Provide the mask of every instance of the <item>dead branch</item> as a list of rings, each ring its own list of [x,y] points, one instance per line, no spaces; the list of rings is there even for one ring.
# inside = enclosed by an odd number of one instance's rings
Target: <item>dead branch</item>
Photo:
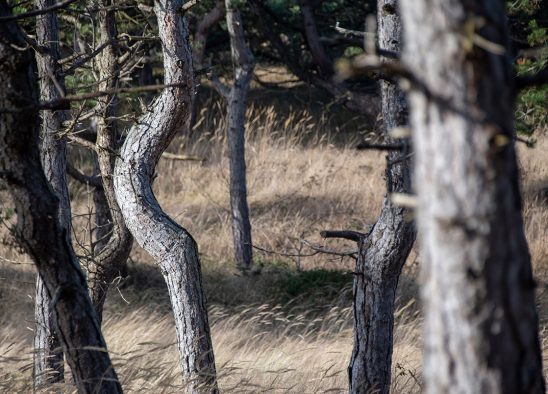
[[[355,242],[359,242],[365,238],[366,234],[360,232],[349,230],[327,230],[320,232],[321,238],[340,238],[350,240]]]
[[[41,15],[52,12],[64,8],[72,3],[73,3],[77,0],[66,0],[59,3],[52,5],[52,6],[39,9],[20,14],[16,15],[12,15],[3,17],[0,17],[0,22],[7,22],[35,16]]]
[[[166,152],[164,152],[161,157],[165,159],[177,161],[197,161],[202,162],[206,159],[196,156],[182,155]]]

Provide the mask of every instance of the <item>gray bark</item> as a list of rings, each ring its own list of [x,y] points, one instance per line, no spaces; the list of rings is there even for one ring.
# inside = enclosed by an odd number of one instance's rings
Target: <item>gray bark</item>
[[[115,165],[118,133],[115,120],[117,105],[116,95],[107,95],[97,99],[97,135],[96,146],[98,165],[100,170],[104,196],[108,207],[109,215],[112,220],[111,225],[111,234],[106,244],[100,246],[88,267],[88,281],[91,298],[101,323],[103,308],[109,285],[120,273],[129,257],[133,240],[131,234],[127,228],[115,197],[113,174]],[[97,18],[100,37],[97,46],[107,45],[98,56],[96,61],[99,79],[99,90],[111,90],[116,88],[119,82],[119,69],[117,59],[115,44],[105,45],[109,42],[113,42],[117,35],[115,12],[111,7],[113,5],[111,0],[94,0],[93,5],[99,9]],[[105,237],[104,228],[97,233],[100,237]]]
[[[50,304],[56,329],[78,390],[82,393],[120,393],[121,389],[107,351],[88,292],[85,279],[71,245],[67,230],[59,222],[59,202],[45,176],[40,162],[37,102],[34,95],[35,81],[30,51],[17,50],[25,45],[15,22],[2,22],[0,26],[0,93],[0,108],[9,110],[0,112],[0,175],[8,185],[16,206],[17,220],[15,235],[22,246],[34,261],[51,300]],[[0,16],[10,15],[9,7],[5,0],[0,0]]]
[[[252,262],[252,244],[251,229],[247,199],[245,149],[245,130],[247,98],[251,80],[253,76],[254,64],[254,58],[245,41],[243,23],[240,11],[231,4],[231,0],[226,0],[226,8],[227,26],[230,37],[232,58],[234,70],[234,81],[228,96],[228,137],[230,168],[230,197],[234,252],[235,261],[238,266],[245,269],[250,269]]]
[[[377,393],[386,394],[390,391],[395,299],[399,276],[412,247],[415,237],[414,225],[406,217],[406,209],[394,205],[387,194],[384,199],[379,218],[365,239],[359,243],[359,254],[356,269],[357,274],[354,281],[354,347],[349,367],[349,389],[351,393]],[[396,52],[400,51],[401,27],[395,0],[378,0],[378,41],[379,48]],[[405,98],[397,86],[388,81],[381,81],[382,112],[387,143],[393,142],[387,134],[392,128],[405,125],[407,121]],[[403,193],[409,192],[410,180],[409,162],[401,159],[401,155],[409,153],[405,150],[401,152],[392,152],[387,156],[387,193],[398,192]],[[396,160],[397,164],[389,164]]]
[[[186,391],[195,393],[207,391],[216,392],[215,366],[203,289],[197,246],[190,234],[162,211],[152,191],[151,182],[158,159],[173,138],[180,126],[188,122],[195,89],[187,25],[180,13],[182,1],[163,0],[155,2],[155,12],[157,16],[160,37],[163,48],[165,84],[177,84],[178,86],[167,88],[151,103],[151,107],[131,129],[121,150],[121,156],[116,163],[114,182],[116,197],[127,225],[136,240],[158,263],[167,284],[175,320],[182,373]]]
[[[406,41],[404,60],[417,79],[409,97],[416,162],[415,178],[418,195],[418,219],[423,257],[422,272],[422,297],[425,311],[424,332],[425,343],[424,374],[426,393],[545,393],[531,263],[521,213],[521,198],[513,137],[513,109],[511,53],[503,1],[431,1],[401,0]]]
[[[38,274],[36,287],[35,306],[34,365],[33,373],[35,389],[57,382],[62,381],[64,377],[64,366],[63,355],[60,342],[54,327],[53,315],[50,309],[50,301],[44,284]],[[61,137],[62,124],[67,114],[63,111],[48,111],[42,111],[41,134],[41,145],[40,150],[43,169],[47,179],[59,201],[58,217],[60,226],[70,235],[71,221],[71,210],[66,178],[66,139]],[[38,72],[40,83],[40,98],[44,101],[59,99],[64,94],[64,79],[58,66],[59,54],[58,20],[55,13],[49,13],[36,17],[36,43],[44,49],[36,53]],[[41,9],[52,6],[55,0],[35,0],[36,8]]]

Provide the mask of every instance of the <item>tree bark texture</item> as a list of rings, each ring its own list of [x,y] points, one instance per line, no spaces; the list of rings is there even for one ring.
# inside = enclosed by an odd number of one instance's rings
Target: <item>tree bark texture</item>
[[[35,81],[31,55],[30,51],[18,51],[14,46],[21,48],[25,45],[15,22],[2,22],[0,26],[0,102],[0,108],[10,110],[0,113],[0,174],[7,184],[15,202],[17,214],[16,237],[35,262],[51,300],[50,304],[56,329],[78,390],[82,393],[119,393],[121,389],[107,351],[87,289],[86,281],[72,248],[67,230],[59,222],[59,202],[45,176],[40,162],[37,102],[34,95]],[[10,15],[9,7],[5,0],[0,0],[0,16]]]
[[[103,308],[109,286],[115,277],[119,275],[129,256],[131,250],[133,239],[126,225],[115,195],[113,175],[115,166],[118,134],[115,120],[117,105],[117,95],[106,95],[97,99],[97,134],[96,147],[98,164],[100,169],[104,195],[112,221],[111,232],[107,243],[99,249],[88,266],[88,281],[91,298],[101,323]],[[112,90],[116,88],[119,82],[119,70],[114,42],[117,36],[115,13],[112,0],[94,0],[93,5],[98,9],[97,18],[100,35],[98,46],[106,45],[96,59],[96,65],[100,82],[98,86],[99,90]],[[104,236],[104,232],[100,230],[99,235]]]
[[[62,124],[66,117],[65,111],[49,111],[42,111],[40,151],[43,169],[47,179],[59,201],[58,219],[60,225],[70,237],[71,221],[71,209],[66,177],[66,139],[61,136]],[[49,384],[64,380],[64,364],[60,341],[54,327],[54,320],[46,287],[38,274],[37,278],[35,304],[34,367],[33,372],[35,388],[45,387]],[[49,13],[36,17],[36,43],[44,49],[36,52],[37,65],[40,84],[40,99],[46,101],[58,99],[64,94],[64,78],[58,65],[59,55],[58,21],[55,13]],[[54,4],[54,0],[36,0],[36,9],[43,9]]]
[[[226,8],[227,26],[230,37],[232,58],[234,70],[234,81],[228,97],[228,137],[230,168],[230,197],[234,252],[235,261],[238,266],[245,269],[250,269],[252,262],[252,244],[251,229],[247,199],[245,149],[245,130],[247,99],[254,68],[254,58],[245,41],[243,23],[240,11],[232,5],[232,0],[226,0]]]
[[[359,244],[359,252],[354,283],[354,346],[349,368],[349,393],[377,393],[386,394],[390,391],[392,362],[394,314],[396,291],[402,268],[410,252],[415,239],[415,226],[407,217],[407,209],[393,205],[389,194],[393,192],[407,193],[410,187],[410,172],[408,160],[401,158],[409,152],[405,149],[401,152],[392,152],[388,154],[387,161],[386,178],[387,194],[384,199],[379,218],[369,233]],[[401,27],[395,0],[378,0],[378,48],[396,52],[400,51]],[[396,85],[388,81],[381,81],[382,112],[386,141],[391,142],[388,132],[395,127],[402,126],[407,123],[405,98]]]
[[[122,148],[121,157],[117,162],[114,176],[116,197],[127,225],[137,241],[158,263],[167,284],[175,320],[182,373],[186,391],[195,393],[207,391],[216,392],[215,366],[203,289],[197,246],[190,234],[162,211],[152,191],[151,182],[158,159],[182,125],[188,122],[195,89],[187,25],[180,13],[182,1],[162,0],[155,3],[160,38],[163,46],[165,84],[178,84],[178,86],[167,88],[151,103],[150,108],[131,129]]]
[[[422,270],[422,297],[425,311],[424,334],[425,341],[424,374],[426,393],[544,393],[544,385],[532,272],[521,212],[521,198],[513,137],[513,97],[509,39],[503,1],[430,1],[402,0],[406,44],[403,59],[417,79],[410,94],[411,121],[416,159],[415,181],[418,194],[418,219],[423,257]]]

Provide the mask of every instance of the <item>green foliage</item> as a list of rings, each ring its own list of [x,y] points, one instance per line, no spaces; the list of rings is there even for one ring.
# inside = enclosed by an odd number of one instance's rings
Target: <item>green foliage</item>
[[[518,54],[516,61],[516,73],[521,76],[534,74],[548,66],[548,50],[544,47],[548,46],[548,29],[546,25],[546,19],[548,11],[542,0],[519,0],[507,3],[512,34],[520,46],[525,47],[525,52],[530,48],[535,48],[533,55]],[[547,108],[548,96],[548,86],[538,86],[526,89],[520,93],[516,101],[516,128],[519,133],[531,134],[537,128],[548,124],[548,112]]]
[[[293,299],[297,297],[310,298],[332,298],[340,294],[344,288],[349,288],[352,282],[352,274],[338,270],[316,269],[304,271],[288,271],[286,275],[279,280],[277,284],[277,291],[285,295],[286,299]]]

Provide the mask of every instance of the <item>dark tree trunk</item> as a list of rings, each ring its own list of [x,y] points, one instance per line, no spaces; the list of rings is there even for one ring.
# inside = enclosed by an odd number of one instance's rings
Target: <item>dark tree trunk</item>
[[[354,283],[354,316],[355,332],[354,347],[349,369],[350,393],[376,393],[387,394],[390,390],[392,365],[394,312],[396,291],[401,270],[411,250],[415,237],[414,225],[410,222],[405,208],[395,206],[390,199],[390,193],[395,192],[404,193],[409,191],[410,173],[408,160],[401,157],[409,152],[404,151],[400,152],[391,152],[387,158],[387,194],[384,199],[379,218],[370,232],[359,244],[359,252]],[[378,38],[380,49],[400,51],[401,27],[394,0],[378,0]],[[386,139],[390,144],[389,130],[407,123],[405,100],[401,91],[392,82],[381,81],[382,112]]]
[[[15,202],[17,214],[16,237],[35,262],[51,300],[51,306],[56,329],[78,390],[82,393],[115,393],[122,392],[110,360],[88,292],[85,279],[71,245],[68,232],[59,222],[59,202],[44,175],[39,156],[38,114],[34,95],[35,81],[30,51],[16,50],[25,46],[15,22],[1,22],[0,28],[0,108],[7,109],[0,112],[0,174],[7,184]],[[4,0],[0,0],[0,16],[10,15],[9,7]]]
[[[35,388],[40,388],[56,382],[62,381],[64,377],[64,366],[63,355],[60,342],[54,327],[53,315],[50,309],[50,300],[45,286],[38,274],[36,287],[35,310],[34,365],[33,371]],[[65,111],[48,111],[42,111],[41,134],[41,145],[40,150],[43,169],[47,179],[59,201],[58,217],[60,226],[70,235],[71,223],[71,210],[66,178],[66,139],[61,137],[62,124],[66,117]],[[59,59],[58,36],[58,21],[55,13],[47,13],[36,18],[36,43],[44,49],[36,53],[37,62],[40,85],[40,98],[45,101],[58,99],[64,94],[64,80],[57,63]],[[36,9],[42,9],[52,5],[56,2],[52,0],[36,0]]]
[[[320,40],[316,24],[316,20],[311,0],[299,0],[303,21],[306,39],[314,61],[319,67],[322,73],[327,77],[331,76],[333,73],[333,64],[332,60],[325,50],[323,45]]]
[[[91,298],[98,314],[99,322],[102,321],[103,307],[109,286],[116,276],[120,275],[131,251],[133,239],[125,224],[124,219],[115,197],[113,176],[116,156],[118,134],[115,121],[117,105],[116,95],[107,95],[97,99],[97,134],[96,147],[98,164],[100,169],[104,196],[107,203],[110,218],[112,219],[111,232],[107,243],[98,250],[89,266],[88,280]],[[100,38],[98,44],[100,46],[110,42],[97,57],[97,65],[99,80],[99,90],[111,90],[117,87],[119,80],[119,70],[114,42],[117,36],[115,13],[112,0],[94,0],[93,4],[99,9],[97,16]],[[104,231],[98,231],[99,236],[105,237]]]
[[[414,146],[416,153],[416,189],[418,193],[418,220],[423,254],[422,275],[422,296],[425,312],[425,329],[424,380],[427,393],[545,393],[534,292],[535,286],[521,212],[522,205],[513,135],[513,105],[511,53],[503,1],[431,1],[401,0],[406,42],[403,59],[417,79],[409,95]]]
[[[231,42],[231,48],[234,71],[234,82],[228,96],[228,138],[230,166],[230,198],[232,222],[234,253],[236,264],[243,269],[250,269],[252,262],[252,244],[251,229],[247,199],[245,149],[245,130],[247,99],[250,83],[253,76],[254,64],[254,59],[252,54],[245,42],[243,23],[240,11],[231,4],[231,0],[226,0],[227,25]]]
[[[163,212],[152,191],[151,182],[157,162],[180,127],[188,122],[194,93],[194,79],[187,25],[180,12],[182,1],[160,0],[154,3],[163,50],[165,84],[174,84],[178,86],[167,88],[151,103],[150,108],[130,130],[116,164],[114,180],[116,197],[127,225],[138,243],[156,259],[167,284],[175,321],[182,373],[186,392],[216,392],[216,373],[202,282],[197,246],[190,234]]]
[[[192,53],[194,65],[196,69],[203,67],[203,64],[206,46],[209,31],[223,19],[225,12],[225,5],[223,1],[216,1],[214,8],[209,11],[198,23],[194,32]]]

